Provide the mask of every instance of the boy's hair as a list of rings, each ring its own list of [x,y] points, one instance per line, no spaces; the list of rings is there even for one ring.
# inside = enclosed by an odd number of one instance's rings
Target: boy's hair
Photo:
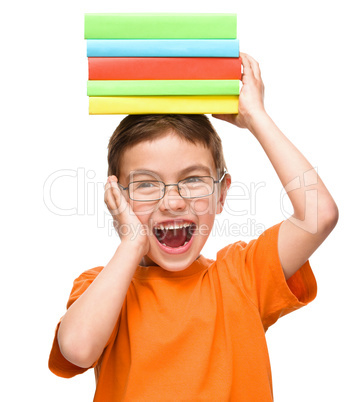
[[[115,175],[119,180],[120,170],[120,161],[125,150],[143,141],[152,140],[156,139],[171,131],[181,138],[194,144],[200,143],[210,150],[212,154],[218,176],[222,174],[226,168],[221,140],[208,118],[204,115],[176,115],[129,115],[123,119],[115,130],[109,141],[108,150],[108,176]]]

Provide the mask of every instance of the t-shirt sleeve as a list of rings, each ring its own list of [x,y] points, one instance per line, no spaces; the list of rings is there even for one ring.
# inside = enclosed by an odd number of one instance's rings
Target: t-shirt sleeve
[[[280,223],[268,229],[255,240],[253,240],[247,244],[243,242],[237,242],[233,244],[227,252],[228,256],[231,260],[242,289],[250,301],[255,305],[259,312],[265,330],[283,316],[306,305],[316,297],[317,289],[316,281],[308,261],[291,277],[286,281],[279,257],[278,252],[278,234],[281,223]]]
[[[55,374],[61,377],[70,378],[78,374],[80,374],[95,366],[97,362],[95,362],[90,368],[82,368],[75,365],[68,361],[62,354],[60,350],[57,338],[61,319],[56,328],[52,347],[49,358],[49,369]],[[68,300],[67,307],[68,308],[82,295],[91,284],[102,269],[104,267],[96,267],[81,274],[74,282],[73,287]]]

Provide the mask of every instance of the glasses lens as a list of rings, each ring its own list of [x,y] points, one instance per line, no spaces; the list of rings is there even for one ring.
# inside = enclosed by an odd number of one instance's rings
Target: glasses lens
[[[136,201],[148,201],[157,200],[162,198],[164,190],[164,183],[157,181],[138,181],[129,183],[129,188],[130,198]]]
[[[213,188],[214,182],[212,177],[204,176],[200,176],[198,177],[191,177],[186,179],[179,182],[179,187],[180,195],[185,198],[191,198],[204,197],[209,195],[213,193]]]

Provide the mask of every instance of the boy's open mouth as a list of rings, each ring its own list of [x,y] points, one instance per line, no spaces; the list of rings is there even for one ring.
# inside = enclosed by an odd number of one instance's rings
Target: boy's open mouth
[[[160,243],[165,246],[173,248],[176,248],[184,246],[189,242],[196,228],[195,224],[191,222],[187,222],[177,223],[165,222],[167,223],[160,224],[153,228],[153,232]]]

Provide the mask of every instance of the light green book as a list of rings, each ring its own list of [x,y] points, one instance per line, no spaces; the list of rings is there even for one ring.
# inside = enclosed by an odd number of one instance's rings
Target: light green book
[[[110,96],[165,95],[239,95],[240,89],[239,80],[89,80],[87,83],[87,96]]]
[[[237,14],[215,13],[91,13],[85,14],[84,35],[85,39],[236,39],[237,35]]]

